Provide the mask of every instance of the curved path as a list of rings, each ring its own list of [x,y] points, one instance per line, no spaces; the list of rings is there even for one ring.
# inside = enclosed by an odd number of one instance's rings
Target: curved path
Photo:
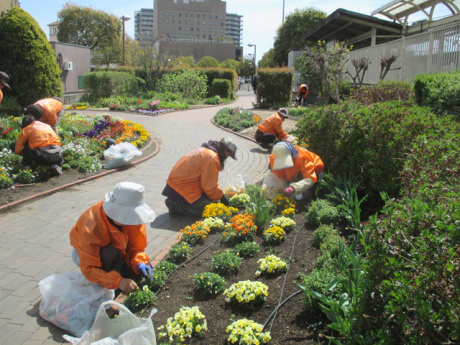
[[[138,182],[146,187],[146,202],[157,212],[157,219],[147,227],[148,245],[146,251],[151,258],[161,259],[171,245],[177,238],[177,231],[197,220],[189,217],[170,218],[161,193],[170,170],[180,157],[194,149],[210,139],[218,140],[223,137],[232,137],[238,145],[237,161],[228,158],[225,169],[234,174],[241,174],[247,184],[251,184],[260,180],[268,167],[268,155],[256,143],[214,126],[210,120],[222,106],[168,113],[160,116],[153,117],[136,114],[112,114],[142,124],[157,141],[160,148],[155,156],[126,170],[120,171],[67,188],[48,196],[19,205],[0,215],[0,344],[6,345],[69,344],[61,338],[65,332],[40,318],[38,314],[38,308],[41,296],[38,286],[39,281],[52,274],[80,270],[72,263],[69,233],[74,223],[83,211],[104,197],[118,182],[125,181]],[[253,95],[247,93],[229,106],[250,109],[255,100]],[[225,174],[220,173],[221,182]]]

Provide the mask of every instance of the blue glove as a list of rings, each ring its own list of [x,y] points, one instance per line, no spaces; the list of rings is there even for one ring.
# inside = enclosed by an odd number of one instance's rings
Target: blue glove
[[[146,277],[151,281],[153,281],[153,271],[151,266],[147,264],[143,263],[140,263],[137,267],[138,271],[142,273],[142,275]]]

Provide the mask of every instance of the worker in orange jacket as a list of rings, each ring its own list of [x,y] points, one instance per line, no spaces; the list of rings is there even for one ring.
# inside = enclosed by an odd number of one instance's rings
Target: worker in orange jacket
[[[56,134],[58,134],[58,125],[62,116],[64,106],[60,98],[56,97],[39,100],[26,108],[26,113],[30,113],[34,116],[36,120],[46,123],[52,127]]]
[[[298,146],[285,142],[280,142],[274,146],[272,155],[270,155],[270,167],[273,173],[279,178],[288,182],[287,186],[284,190],[284,194],[289,196],[294,195],[308,195],[307,191],[318,181],[318,177],[322,178],[322,173],[324,165],[320,157],[312,152]]]
[[[126,293],[130,293],[139,288],[134,279],[138,276],[144,276],[153,279],[152,265],[145,251],[147,240],[145,223],[151,223],[156,217],[155,213],[144,201],[144,187],[140,184],[129,182],[121,182],[116,185],[112,192],[106,194],[105,198],[83,212],[73,227],[70,233],[70,243],[74,247],[72,255],[73,260],[80,268],[83,275],[91,282],[96,283],[108,289],[119,289]]]
[[[301,84],[299,88],[297,96],[298,96],[298,103],[299,107],[301,105],[305,106],[306,104],[306,99],[309,93],[309,89],[307,85],[305,84]]]
[[[23,164],[25,170],[30,170],[32,164],[51,166],[51,170],[54,175],[61,175],[62,173],[61,166],[63,162],[63,159],[60,139],[50,126],[35,119],[31,114],[26,114],[23,119],[22,124],[22,130],[17,139],[15,147],[15,153],[23,156],[22,164]]]
[[[276,140],[284,141],[288,140],[289,136],[287,132],[282,129],[282,124],[285,119],[289,118],[288,111],[286,108],[280,108],[278,111],[263,121],[262,123],[258,125],[258,128],[255,134],[255,139],[262,147],[268,149],[270,153]]]
[[[223,170],[226,158],[231,157],[236,160],[236,156],[237,146],[231,138],[224,138],[219,141],[210,141],[204,144],[199,148],[182,157],[174,166],[167,180],[167,183],[162,193],[166,198],[165,203],[171,216],[180,215],[186,215],[201,216],[206,205],[220,200],[223,204],[228,204],[228,200],[219,186],[218,181],[219,171]]]
[[[3,98],[3,94],[2,89],[4,88],[8,88],[10,91],[11,89],[8,83],[9,81],[9,77],[5,72],[1,72],[0,70],[0,103],[1,103]]]

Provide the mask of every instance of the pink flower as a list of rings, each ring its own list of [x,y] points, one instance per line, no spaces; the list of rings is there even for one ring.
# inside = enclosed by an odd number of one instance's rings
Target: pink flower
[[[142,100],[140,100],[139,99],[138,104],[142,103]]]

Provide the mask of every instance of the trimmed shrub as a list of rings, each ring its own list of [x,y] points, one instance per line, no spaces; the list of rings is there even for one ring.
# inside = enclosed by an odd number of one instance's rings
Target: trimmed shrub
[[[292,86],[294,74],[292,69],[284,68],[263,68],[257,70],[258,79],[257,90],[257,107],[267,109],[277,108],[283,106],[287,106],[290,104],[292,92]]]
[[[312,202],[308,210],[305,215],[308,224],[314,226],[318,226],[321,224],[337,224],[340,218],[338,209],[332,205],[329,201],[323,199],[319,199]]]
[[[219,96],[223,98],[230,98],[232,94],[231,83],[229,80],[221,79],[214,79],[210,90],[209,93],[210,96]]]
[[[207,78],[205,74],[201,72],[198,72],[192,69],[187,70],[179,71],[172,73],[163,75],[163,76],[159,83],[159,87],[162,92],[167,92],[176,93],[181,95],[185,98],[196,98],[200,99],[205,97],[207,92]]]
[[[110,71],[108,72],[94,72],[86,73],[83,77],[83,87],[88,94],[87,99],[95,101],[101,98],[106,98],[117,95],[133,96],[139,93],[139,87],[140,79],[128,72],[114,72]]]
[[[331,225],[322,225],[316,229],[313,233],[313,245],[314,247],[319,249],[321,244],[325,241],[326,238],[332,235],[338,235],[338,231]]]
[[[18,7],[12,7],[4,16],[0,18],[0,60],[2,64],[1,70],[5,72],[10,76],[10,80],[9,84],[12,89],[5,98],[15,97],[20,106],[24,107],[35,102],[40,99],[55,96],[62,97],[61,72],[55,58],[54,51],[47,39],[45,34],[31,15]]]
[[[412,84],[408,82],[398,81],[382,81],[370,87],[358,87],[351,90],[348,94],[348,99],[353,102],[358,102],[364,105],[368,105],[373,103],[391,101],[398,101],[407,102],[413,100],[414,96],[414,93]]]

